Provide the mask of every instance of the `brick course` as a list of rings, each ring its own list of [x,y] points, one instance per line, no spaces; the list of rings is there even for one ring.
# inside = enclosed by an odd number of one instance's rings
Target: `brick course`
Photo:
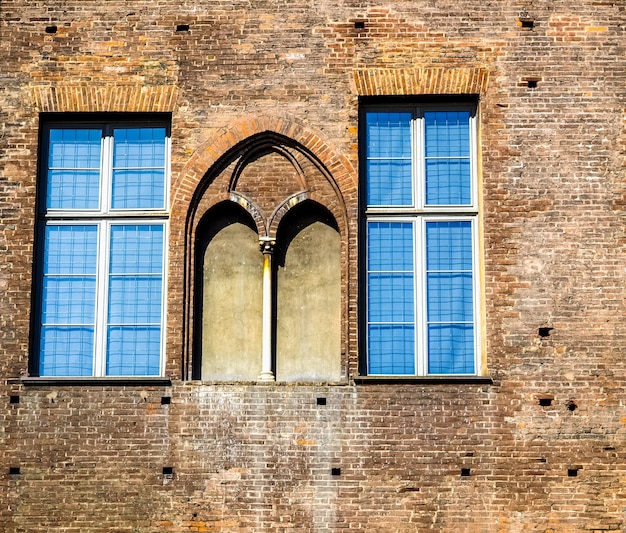
[[[354,531],[549,532],[625,531],[626,527],[626,372],[625,295],[626,9],[622,2],[598,0],[516,0],[509,2],[462,0],[402,0],[386,4],[351,1],[155,1],[3,0],[0,11],[0,530],[9,533],[32,532]],[[170,386],[145,383],[38,384],[28,380],[31,302],[36,220],[38,127],[41,112],[136,112],[172,113],[172,168],[166,365]],[[358,101],[361,96],[467,94],[479,95],[485,359],[491,382],[370,383],[352,379],[358,375]],[[342,240],[343,382],[336,384],[289,384],[215,383],[190,380],[193,297],[190,281],[195,216],[228,195],[227,177],[219,166],[255,135],[285,139],[311,157],[300,162],[322,168],[312,190],[337,218]],[[270,205],[293,185],[249,191]],[[225,184],[201,195],[212,179]]]

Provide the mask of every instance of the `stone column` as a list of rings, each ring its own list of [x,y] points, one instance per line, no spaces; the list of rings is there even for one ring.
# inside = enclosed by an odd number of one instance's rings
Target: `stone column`
[[[263,307],[262,352],[262,369],[258,379],[261,381],[274,381],[275,377],[272,368],[272,257],[276,240],[270,237],[260,237],[260,247],[264,257],[263,266]]]

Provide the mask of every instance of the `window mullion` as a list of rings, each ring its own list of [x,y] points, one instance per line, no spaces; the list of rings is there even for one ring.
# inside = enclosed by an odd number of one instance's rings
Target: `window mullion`
[[[94,376],[99,377],[105,375],[106,367],[106,328],[108,301],[107,293],[108,287],[108,273],[109,223],[106,221],[98,221],[98,250],[96,272],[96,298],[94,344],[95,351],[94,364]]]
[[[422,377],[428,373],[428,361],[427,330],[426,326],[427,312],[426,306],[427,302],[425,243],[425,225],[423,217],[417,217],[414,223],[415,245],[414,259],[415,263],[414,273],[416,294],[415,297],[416,306],[415,315],[415,325],[416,333],[415,337],[416,347],[416,374]]]
[[[101,212],[105,214],[110,212],[111,208],[112,173],[113,163],[113,139],[112,132],[106,128],[103,138],[102,154],[101,177]]]
[[[414,273],[415,301],[415,367],[417,376],[427,375],[427,364],[428,360],[426,334],[426,291],[425,276],[424,221],[422,215],[414,214]],[[417,210],[423,210],[425,203],[424,197],[425,193],[425,166],[424,127],[421,109],[416,107],[413,112],[414,117],[412,131],[413,139],[412,143],[413,151],[413,171],[414,189],[416,195],[414,205]]]
[[[414,109],[413,114],[413,118],[411,131],[412,139],[412,156],[413,160],[412,171],[413,181],[414,199],[413,204],[414,208],[421,210],[424,206],[424,153],[424,136],[423,121],[420,116],[419,109]]]
[[[95,367],[95,376],[106,376],[106,364],[108,349],[107,345],[109,272],[110,228],[110,222],[103,219],[100,223],[100,237],[98,263],[98,302],[100,302],[97,313],[96,340],[97,345]],[[105,127],[103,138],[101,176],[101,212],[107,215],[111,210],[111,202],[113,158],[113,137],[111,127]]]

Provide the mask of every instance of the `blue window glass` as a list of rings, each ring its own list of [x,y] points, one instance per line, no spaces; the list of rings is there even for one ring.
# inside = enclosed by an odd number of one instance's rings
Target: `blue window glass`
[[[472,227],[470,221],[462,220],[463,221],[427,222],[426,229],[427,269],[432,270],[471,270],[473,261],[472,244]]]
[[[386,205],[403,206],[410,206],[413,202],[411,166],[411,113],[387,113],[371,112],[366,114],[366,130],[367,142],[366,146],[367,170],[367,204],[371,206],[382,206]]]
[[[49,130],[49,147],[47,173],[46,202],[46,207],[50,209],[95,209],[99,208],[102,129],[71,129],[61,128]]]
[[[413,224],[402,222],[369,222],[368,227],[368,272],[367,276],[368,334],[369,374],[401,374],[414,373],[415,366],[415,309]]]
[[[94,332],[93,327],[61,326],[44,326],[41,332],[40,375],[45,376],[91,376],[94,344]]]
[[[425,205],[471,205],[470,131],[470,112],[424,112],[425,132]]]
[[[461,374],[474,372],[474,342],[473,327],[474,317],[472,247],[472,229],[470,221],[426,222],[426,260],[427,326],[429,362],[429,373],[440,374]]]
[[[144,326],[109,326],[107,339],[108,351],[106,370],[107,375],[114,376],[157,376],[160,372],[160,357],[159,359],[161,333],[160,328]]]
[[[414,355],[415,337],[415,326],[408,324],[403,325],[385,324],[369,324],[368,331],[369,375],[409,375],[415,373],[415,359]]]
[[[50,376],[91,375],[93,358],[96,293],[96,273],[95,269],[97,250],[98,228],[93,225],[50,225],[45,227],[43,263],[40,369],[41,374]]]
[[[470,132],[469,128],[470,114],[468,111],[459,111],[455,112],[445,111],[426,111],[424,114],[425,128],[425,155],[427,158],[432,157],[470,157]]]
[[[113,209],[156,209],[164,207],[165,191],[165,142],[166,132],[165,128],[125,128],[114,130],[113,180],[112,205]]]
[[[160,371],[160,359],[161,347],[160,343],[162,294],[163,230],[163,225],[112,225],[109,267],[108,347],[107,362],[107,375],[158,375]]]
[[[474,328],[472,324],[428,324],[428,350],[429,354],[428,367],[429,374],[471,374],[475,372],[473,355],[474,349]]]

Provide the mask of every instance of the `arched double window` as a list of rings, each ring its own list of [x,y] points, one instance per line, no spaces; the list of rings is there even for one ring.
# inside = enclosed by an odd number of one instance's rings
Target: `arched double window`
[[[208,178],[208,184],[198,199],[198,206],[207,206],[197,218],[194,233],[194,295],[193,378],[212,381],[338,381],[341,377],[341,246],[340,229],[335,216],[323,203],[331,203],[336,194],[326,175],[310,158],[296,147],[271,139],[245,147],[220,166],[223,170]]]

